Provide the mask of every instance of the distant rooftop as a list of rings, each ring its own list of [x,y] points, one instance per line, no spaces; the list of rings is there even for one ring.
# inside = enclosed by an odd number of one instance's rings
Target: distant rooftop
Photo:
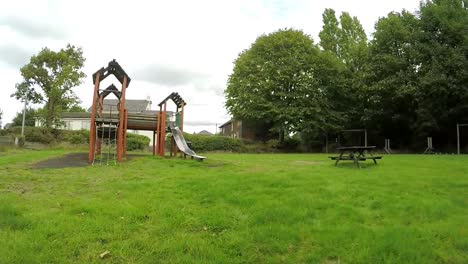
[[[138,113],[146,111],[151,109],[151,101],[149,100],[125,99],[125,107],[129,113]],[[103,111],[117,111],[117,105],[119,101],[120,100],[114,99],[104,99],[103,106]],[[88,112],[91,112],[91,106],[88,110]]]
[[[203,130],[198,133],[196,134],[201,135],[208,135],[209,136],[214,135],[212,133],[206,130]]]

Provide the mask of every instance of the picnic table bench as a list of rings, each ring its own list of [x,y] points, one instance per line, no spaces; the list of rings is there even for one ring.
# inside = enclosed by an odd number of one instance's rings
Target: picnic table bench
[[[340,152],[339,156],[335,156],[329,157],[331,160],[335,160],[335,166],[337,166],[340,160],[347,160],[352,161],[360,168],[361,166],[359,162],[361,161],[365,161],[368,159],[372,160],[376,165],[378,159],[382,159],[382,156],[375,156],[372,154],[372,150],[375,149],[375,146],[353,146],[349,147],[339,147],[336,149]]]

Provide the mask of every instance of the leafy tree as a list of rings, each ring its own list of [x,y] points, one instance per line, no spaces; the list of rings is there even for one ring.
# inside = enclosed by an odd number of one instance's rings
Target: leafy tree
[[[3,114],[3,110],[0,109],[0,130],[2,127],[2,121],[3,119],[2,118]]]
[[[351,70],[355,72],[361,69],[367,50],[367,36],[360,22],[357,17],[351,17],[349,13],[343,12],[340,17],[340,22],[336,17],[334,9],[325,9],[325,10],[322,16],[324,25],[319,35],[320,39],[320,45],[324,51],[332,52],[346,64],[349,65]]]
[[[390,13],[387,17],[380,19],[376,25],[376,30],[370,49],[370,56],[366,71],[367,90],[366,95],[366,117],[370,125],[383,135],[397,139],[406,145],[411,143],[422,142],[421,138],[432,135],[439,144],[450,144],[448,138],[453,138],[453,128],[456,123],[468,121],[468,86],[468,12],[466,8],[466,1],[444,0],[435,0],[421,3],[419,11],[416,16],[405,11],[398,13]]]
[[[16,92],[12,95],[18,99],[23,100],[25,99],[34,103],[46,103],[40,112],[45,127],[49,128],[53,126],[60,125],[60,113],[68,109],[80,101],[71,88],[81,84],[85,75],[81,70],[85,61],[83,54],[82,49],[69,44],[66,48],[56,52],[44,47],[37,55],[32,56],[29,63],[20,69],[23,78],[23,82],[16,84]]]
[[[30,107],[26,109],[25,118],[25,126],[31,126],[31,127],[35,126],[35,119],[38,115],[38,110],[37,110]],[[12,121],[12,126],[22,126],[23,114],[22,110],[21,112],[17,112],[15,116]]]
[[[418,70],[419,86],[415,93],[415,97],[418,107],[416,112],[417,118],[415,125],[421,134],[430,133],[438,134],[442,140],[453,134],[453,125],[460,121],[467,121],[468,103],[468,13],[466,0],[435,0],[421,3],[420,11],[421,33],[419,37],[417,58],[421,64]]]
[[[319,32],[320,43],[319,43],[323,50],[331,52],[340,58],[341,50],[340,41],[341,33],[341,29],[338,21],[336,17],[334,9],[326,8],[322,16],[323,20],[323,27],[320,33]]]
[[[365,32],[360,22],[357,17],[351,17],[348,12],[343,12],[340,17],[340,21],[341,29],[339,37],[340,52],[339,57],[349,66],[351,71],[355,73],[362,69],[363,64],[367,54],[367,37]]]
[[[86,112],[86,109],[77,104],[74,105],[70,107],[70,108],[65,111],[67,112]]]
[[[226,90],[226,106],[229,112],[236,118],[255,120],[272,123],[279,136],[280,142],[283,142],[285,133],[296,132],[310,127],[325,128],[330,123],[326,116],[332,116],[326,90],[320,88],[320,80],[317,76],[314,65],[320,60],[318,48],[314,45],[312,39],[301,31],[290,29],[285,29],[266,35],[260,36],[249,49],[243,51],[236,60],[233,72],[230,76]]]
[[[351,17],[349,13],[343,12],[338,20],[333,9],[325,9],[323,16],[323,28],[319,34],[320,40],[320,45],[323,51],[323,56],[336,56],[333,64],[335,69],[341,69],[340,74],[335,76],[336,80],[341,87],[336,87],[334,94],[337,106],[335,109],[347,114],[345,121],[341,126],[350,127],[362,127],[362,116],[363,100],[362,95],[365,84],[363,78],[363,70],[367,62],[368,48],[367,37],[364,30],[357,17]],[[345,100],[341,100],[343,96],[347,96]]]
[[[393,138],[396,143],[410,144],[415,117],[415,92],[418,86],[417,81],[417,75],[418,63],[415,59],[416,53],[417,37],[419,33],[419,22],[416,16],[405,11],[401,13],[391,13],[386,17],[380,19],[376,24],[374,36],[370,46],[370,54],[365,74],[365,81],[367,85],[364,104],[365,114],[364,120],[369,127],[378,132],[386,138]]]

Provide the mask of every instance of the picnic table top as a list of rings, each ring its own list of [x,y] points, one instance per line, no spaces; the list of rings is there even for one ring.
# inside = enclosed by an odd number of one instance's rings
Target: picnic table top
[[[350,146],[346,147],[340,147],[336,148],[339,150],[369,150],[374,149],[377,147],[375,146]]]

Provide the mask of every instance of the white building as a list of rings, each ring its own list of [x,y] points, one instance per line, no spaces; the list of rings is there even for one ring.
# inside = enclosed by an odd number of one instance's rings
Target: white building
[[[79,130],[83,129],[90,130],[90,114],[91,107],[85,112],[68,112],[62,113],[62,120],[64,125],[60,129],[73,130]],[[134,100],[128,99],[124,102],[128,113],[151,113],[156,116],[157,111],[151,109],[151,104],[150,97],[145,100]],[[103,103],[103,115],[111,113],[118,113],[117,107],[118,99],[105,99]],[[128,130],[129,133],[132,133],[146,136],[150,138],[150,142],[149,146],[153,144],[153,131],[137,130]],[[40,120],[36,118],[35,126],[41,126]]]

